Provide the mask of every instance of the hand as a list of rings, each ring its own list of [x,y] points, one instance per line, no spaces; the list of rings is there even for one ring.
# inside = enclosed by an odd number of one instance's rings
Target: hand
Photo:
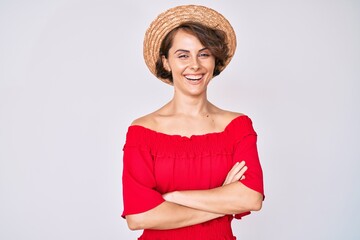
[[[245,179],[244,173],[246,172],[247,168],[247,166],[245,166],[245,161],[241,161],[243,162],[236,162],[234,166],[232,168],[227,175],[227,176],[223,184],[223,186],[231,183],[236,182],[236,181]]]
[[[170,193],[166,193],[161,196],[163,197],[165,201],[172,202],[173,196],[173,192],[168,192]]]

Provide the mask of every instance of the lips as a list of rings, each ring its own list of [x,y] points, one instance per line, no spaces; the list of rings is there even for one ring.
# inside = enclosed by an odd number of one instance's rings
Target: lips
[[[185,77],[187,80],[194,81],[198,81],[202,79],[203,75],[196,74],[198,75],[185,75]]]

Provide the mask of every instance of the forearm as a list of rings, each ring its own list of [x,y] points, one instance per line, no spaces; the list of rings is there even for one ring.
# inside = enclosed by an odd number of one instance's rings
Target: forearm
[[[234,182],[217,188],[205,190],[178,191],[171,193],[164,198],[167,200],[178,204],[192,208],[198,209],[204,211],[216,213],[221,214],[236,214],[251,211],[256,211],[261,209],[262,202],[263,198],[262,194],[250,189],[241,183],[239,182]]]
[[[160,229],[158,230],[172,229],[194,225],[214,219],[223,216],[222,214],[213,213],[195,209],[169,202],[166,201],[154,208],[146,212],[138,214],[131,215],[127,215],[126,218],[129,228],[133,230],[146,229]]]

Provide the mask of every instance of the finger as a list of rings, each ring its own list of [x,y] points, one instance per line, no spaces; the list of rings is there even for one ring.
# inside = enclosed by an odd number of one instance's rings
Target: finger
[[[232,168],[228,173],[224,182],[223,185],[228,184],[236,173],[236,168],[239,163],[237,161]]]
[[[232,178],[233,178],[234,175],[238,172],[240,168],[239,167],[240,163],[238,162],[236,162],[228,173],[226,179],[228,180]]]
[[[245,175],[243,175],[240,179],[240,180],[244,180],[245,179]]]
[[[234,180],[240,171],[244,168],[245,164],[245,161],[243,161],[239,163],[235,165],[234,165],[233,169],[229,172],[230,174],[229,173],[229,178],[230,182],[236,181],[239,179]]]
[[[236,181],[241,179],[241,178],[244,174],[248,168],[246,167],[248,166],[244,166],[234,177],[234,180],[232,181]]]
[[[242,168],[244,165],[245,167],[245,161],[238,162],[239,165],[238,166]]]
[[[245,161],[241,161],[238,166],[241,170],[243,167],[245,167],[245,163],[246,165]]]
[[[236,162],[232,168],[229,172],[223,184],[224,185],[231,183],[238,180],[242,176],[240,175],[237,179],[237,174],[243,169],[245,165],[245,161],[241,161],[243,162]]]

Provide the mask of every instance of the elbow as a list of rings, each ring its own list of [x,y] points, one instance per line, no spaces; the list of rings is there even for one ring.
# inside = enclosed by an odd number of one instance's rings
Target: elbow
[[[141,230],[142,228],[140,226],[133,222],[127,222],[128,228],[133,231],[137,230]]]
[[[259,199],[255,199],[252,204],[250,212],[251,211],[260,211],[262,207],[262,205],[263,199],[257,198]]]
[[[263,199],[263,195],[255,191],[249,199],[249,206],[248,204],[249,211],[260,211],[262,207]]]
[[[141,216],[137,215],[127,215],[126,217],[126,221],[129,229],[133,231],[136,230],[140,230],[144,229],[144,226],[143,221]]]
[[[238,201],[238,206],[236,212],[239,213],[255,211],[260,211],[262,207],[263,197],[263,195],[257,192],[251,192],[245,199],[244,197],[242,201]]]

